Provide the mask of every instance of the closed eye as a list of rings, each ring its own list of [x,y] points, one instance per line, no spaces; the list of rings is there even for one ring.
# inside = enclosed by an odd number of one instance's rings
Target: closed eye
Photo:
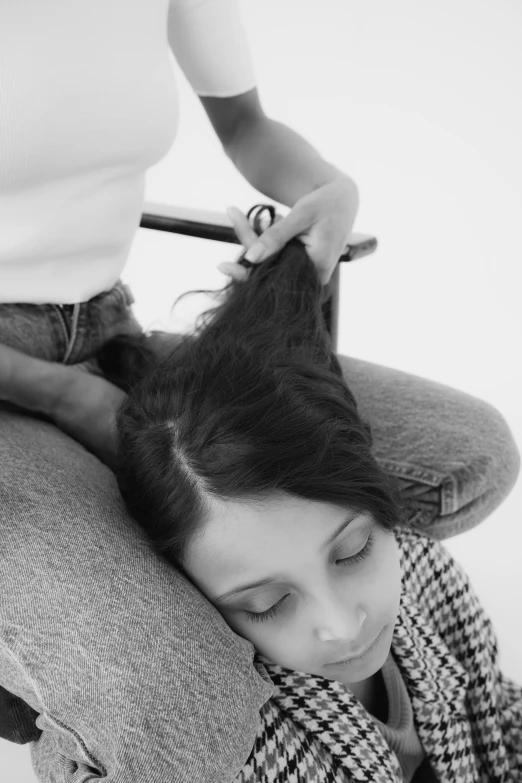
[[[373,533],[370,533],[365,546],[357,553],[350,557],[341,559],[335,562],[342,564],[342,567],[350,566],[367,558],[370,554],[373,548],[375,541]],[[258,613],[244,610],[250,621],[255,622],[262,622],[270,619],[279,613],[289,594],[286,594],[279,602],[264,612]]]

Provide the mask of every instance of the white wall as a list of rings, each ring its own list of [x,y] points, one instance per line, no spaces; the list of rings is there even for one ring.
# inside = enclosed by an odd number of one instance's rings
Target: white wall
[[[342,268],[339,352],[434,379],[489,401],[503,413],[522,449],[522,400],[520,273],[522,258],[522,118],[520,96],[522,6],[514,0],[440,0],[436,3],[418,3],[411,0],[320,0],[239,0],[253,55],[261,100],[267,114],[299,131],[327,159],[352,176],[360,187],[361,205],[354,231],[374,234],[380,243],[376,254]],[[479,527],[445,544],[465,567],[498,632],[501,668],[522,684],[522,610],[522,514],[522,477],[506,501]],[[271,201],[253,189],[226,158],[199,101],[174,62],[183,110],[179,135],[169,154],[149,172],[146,200],[221,211],[232,204],[246,211],[252,204]],[[136,235],[125,276],[137,295],[136,313],[145,326],[178,330],[204,305],[200,297],[179,306],[180,319],[168,320],[168,310],[179,292],[201,287],[219,288],[225,280],[215,264],[236,257],[238,247],[142,230]],[[0,742],[0,768],[10,767],[9,783],[32,782],[28,749]]]

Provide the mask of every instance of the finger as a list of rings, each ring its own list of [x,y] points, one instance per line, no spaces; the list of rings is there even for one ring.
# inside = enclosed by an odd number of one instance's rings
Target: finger
[[[290,239],[295,238],[297,239],[310,229],[312,221],[308,212],[302,209],[298,210],[294,209],[280,220],[276,221],[261,234],[255,244],[251,246],[245,254],[245,259],[253,263],[260,263],[284,247]]]
[[[252,227],[247,217],[240,210],[235,207],[228,207],[226,211],[230,218],[233,224],[235,232],[241,244],[248,248],[252,246],[258,240],[258,235]]]
[[[235,280],[240,281],[245,280],[248,276],[248,270],[242,266],[236,263],[230,262],[223,262],[218,265],[218,269]]]

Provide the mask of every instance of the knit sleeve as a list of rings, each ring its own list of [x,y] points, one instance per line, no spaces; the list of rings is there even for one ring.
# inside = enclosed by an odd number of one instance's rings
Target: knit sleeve
[[[228,97],[246,92],[256,86],[256,80],[249,45],[237,0],[170,0],[168,22],[168,40],[175,58],[191,86],[198,95],[214,97]]]
[[[431,573],[432,578],[420,586],[425,600],[430,604],[430,613],[443,640],[468,673],[470,683],[468,696],[476,729],[480,736],[491,739],[490,748],[483,748],[493,764],[496,752],[490,729],[495,723],[500,729],[510,772],[509,783],[522,783],[522,687],[503,675],[498,666],[498,641],[492,623],[474,590],[466,573],[441,543],[431,540],[426,543],[429,566],[425,573]]]

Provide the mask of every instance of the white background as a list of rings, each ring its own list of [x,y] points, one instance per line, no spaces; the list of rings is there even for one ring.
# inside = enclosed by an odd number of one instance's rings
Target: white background
[[[252,52],[261,100],[267,114],[297,130],[329,161],[354,178],[360,188],[360,209],[353,231],[376,235],[380,246],[375,254],[342,268],[339,352],[430,378],[487,400],[504,415],[520,448],[522,444],[522,401],[520,270],[522,255],[522,116],[520,105],[522,6],[515,0],[440,0],[436,3],[376,0],[239,0]],[[477,528],[444,543],[466,570],[494,624],[499,638],[501,666],[507,675],[522,683],[522,567],[522,482],[521,478],[503,505]],[[173,59],[179,87],[182,117],[178,136],[169,154],[148,172],[146,200],[219,211],[234,204],[245,212],[256,202],[272,203],[247,183],[224,154],[201,105]],[[226,281],[215,265],[236,258],[239,247],[139,229],[124,277],[136,295],[135,313],[146,327],[181,330],[204,304],[199,296],[175,309],[181,318],[169,320],[169,310],[178,293],[199,287],[218,288]],[[0,781],[34,783],[28,748],[0,741]]]

